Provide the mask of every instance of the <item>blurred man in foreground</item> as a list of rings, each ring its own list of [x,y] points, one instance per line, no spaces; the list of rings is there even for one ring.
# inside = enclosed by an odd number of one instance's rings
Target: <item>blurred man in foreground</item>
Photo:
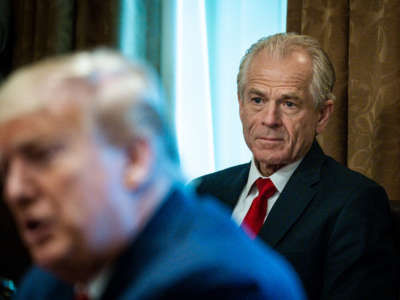
[[[21,235],[37,265],[26,275],[16,299],[72,299],[74,294],[86,293],[93,299],[304,299],[296,277],[284,261],[270,250],[250,241],[212,201],[197,202],[194,195],[181,187],[174,141],[164,120],[161,98],[156,83],[143,67],[132,65],[117,54],[105,50],[47,60],[14,73],[0,90],[0,151],[6,201],[16,219]]]

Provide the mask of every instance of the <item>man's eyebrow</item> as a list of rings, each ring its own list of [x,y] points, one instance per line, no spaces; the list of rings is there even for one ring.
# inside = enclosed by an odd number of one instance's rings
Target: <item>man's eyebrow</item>
[[[11,156],[16,153],[28,153],[39,149],[46,145],[47,145],[46,139],[34,139],[30,140],[18,142],[14,145],[12,145],[6,152],[4,149],[0,151],[0,165],[7,161],[9,156]]]
[[[288,99],[297,100],[301,100],[301,98],[298,94],[293,92],[294,93],[286,93],[281,96],[281,99],[285,100]]]
[[[30,141],[19,145],[17,149],[15,149],[19,152],[24,153],[31,152],[31,151],[41,147],[41,145],[44,143],[39,143],[36,141]]]
[[[254,88],[250,88],[248,92],[248,94],[255,94],[260,96],[264,96],[264,93],[259,90]]]
[[[21,141],[12,146],[11,150],[10,148],[11,153],[30,153],[28,152],[34,151],[43,147],[50,143],[49,142],[46,138],[41,137],[43,138],[35,138],[23,141]]]
[[[6,158],[5,154],[4,152],[0,150],[0,173],[1,173],[3,165],[4,165]]]

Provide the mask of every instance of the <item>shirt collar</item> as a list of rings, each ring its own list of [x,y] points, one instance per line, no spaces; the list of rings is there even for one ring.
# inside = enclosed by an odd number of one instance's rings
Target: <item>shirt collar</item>
[[[106,287],[111,276],[111,267],[109,266],[105,268],[91,280],[89,281],[87,285],[83,286],[76,285],[74,290],[78,291],[80,290],[86,292],[90,299],[91,299],[95,300],[100,299]]]
[[[100,298],[104,291],[107,285],[111,275],[111,267],[109,266],[102,270],[93,280],[89,282],[88,289],[88,293],[90,296],[90,298],[95,300]]]
[[[248,180],[244,189],[245,195],[248,195],[254,183],[259,177],[266,178],[270,178],[273,183],[277,189],[280,194],[292,175],[301,162],[303,158],[296,161],[281,168],[268,177],[263,176],[260,172],[256,166],[254,156],[251,162]]]

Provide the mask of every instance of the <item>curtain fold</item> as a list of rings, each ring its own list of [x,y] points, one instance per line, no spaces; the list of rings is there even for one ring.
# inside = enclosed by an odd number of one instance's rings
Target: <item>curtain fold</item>
[[[73,41],[73,23],[74,1],[50,0],[33,0],[29,1],[25,0],[16,0],[13,2],[14,22],[14,33],[13,56],[12,63],[13,69],[48,56],[65,52],[72,49]]]
[[[14,40],[11,46],[13,51],[12,63],[13,69],[45,57],[68,52],[74,50],[78,50],[92,48],[98,46],[103,46],[116,47],[118,43],[119,33],[119,14],[120,0],[103,1],[93,0],[14,0],[12,3],[12,11],[14,16],[13,33]]]
[[[118,46],[120,27],[120,0],[114,0],[103,1],[95,0],[76,0],[74,1],[68,0],[74,3],[75,7],[74,11],[75,17],[74,23],[75,29],[74,33],[75,43],[71,50],[75,50],[90,49],[99,46],[106,46],[114,48]]]
[[[318,39],[334,63],[337,74],[335,112],[325,132],[318,138],[325,151],[343,164],[366,175],[384,186],[391,200],[400,200],[400,95],[397,90],[400,85],[400,36],[397,32],[400,27],[400,3],[396,0],[381,1],[367,0],[288,0],[288,9],[287,30],[310,35]]]
[[[0,63],[0,83],[4,79],[5,75],[9,72],[11,65],[11,50],[9,46],[11,43],[12,36],[11,35],[11,23],[12,19],[11,10],[11,0],[2,0],[0,3]]]

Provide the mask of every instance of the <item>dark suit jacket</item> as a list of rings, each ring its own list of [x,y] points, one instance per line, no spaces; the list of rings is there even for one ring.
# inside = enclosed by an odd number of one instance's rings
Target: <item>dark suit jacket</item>
[[[239,299],[304,299],[300,282],[293,271],[280,256],[263,245],[250,242],[247,237],[230,219],[229,214],[211,201],[195,201],[193,193],[175,189],[152,218],[150,222],[115,264],[112,276],[101,299],[115,300],[120,299]],[[26,277],[16,299],[45,300],[72,300],[72,287],[58,280],[54,276],[35,267]]]
[[[323,153],[316,141],[309,152],[291,177],[271,211],[258,236],[290,261],[301,278],[310,299],[352,299],[396,299],[398,287],[397,274],[397,258],[394,248],[388,199],[383,188],[367,178],[341,165]],[[197,185],[198,194],[212,194],[233,209],[248,178],[250,164],[244,164],[201,177],[192,183]]]

